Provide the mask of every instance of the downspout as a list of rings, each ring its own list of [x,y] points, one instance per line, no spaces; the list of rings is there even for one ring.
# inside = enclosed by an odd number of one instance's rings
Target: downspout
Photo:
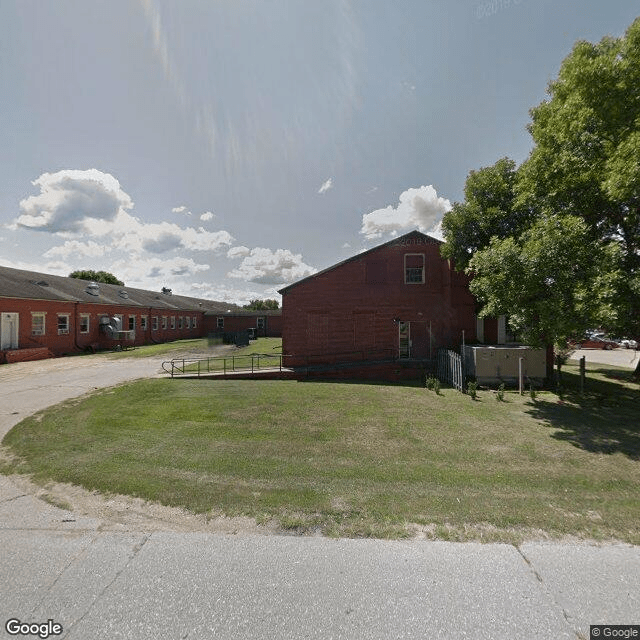
[[[79,302],[75,302],[74,305],[74,344],[76,348],[81,352],[83,348],[78,345],[78,332],[79,328],[78,315],[78,310]]]

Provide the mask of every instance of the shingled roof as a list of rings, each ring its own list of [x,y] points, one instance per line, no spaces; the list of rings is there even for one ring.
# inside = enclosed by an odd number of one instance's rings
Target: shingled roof
[[[223,312],[241,309],[238,305],[217,301],[194,298],[166,293],[149,291],[126,286],[101,283],[94,283],[84,280],[29,271],[0,266],[0,298],[11,298],[104,304],[171,310],[198,311],[212,311]]]

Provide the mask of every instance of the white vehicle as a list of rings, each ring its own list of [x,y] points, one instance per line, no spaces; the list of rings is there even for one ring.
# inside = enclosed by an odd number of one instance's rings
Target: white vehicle
[[[625,338],[624,338],[620,341],[620,345],[628,349],[636,349],[638,348],[638,344],[636,340]]]

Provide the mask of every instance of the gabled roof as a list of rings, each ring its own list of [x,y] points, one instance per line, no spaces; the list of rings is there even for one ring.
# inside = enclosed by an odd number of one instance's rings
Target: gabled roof
[[[237,305],[228,303],[150,291],[125,286],[91,282],[84,280],[29,271],[0,266],[0,298],[10,298],[76,302],[152,308],[169,311],[173,310],[224,311],[228,309],[240,309]]]
[[[289,290],[305,282],[322,275],[330,271],[338,268],[350,262],[358,260],[385,247],[396,244],[404,239],[417,236],[440,246],[444,242],[432,236],[431,236],[415,230],[403,235],[396,237],[389,241],[363,252],[357,254],[349,258],[293,283],[277,291],[282,295]]]

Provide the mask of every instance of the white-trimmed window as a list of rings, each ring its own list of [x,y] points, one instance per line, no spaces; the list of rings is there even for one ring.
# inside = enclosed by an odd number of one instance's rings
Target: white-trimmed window
[[[217,325],[216,325],[218,329],[223,329],[224,327],[224,317],[217,317]]]
[[[129,315],[128,318],[128,330],[131,331],[135,331],[136,327],[136,316],[134,315]]]
[[[57,314],[57,323],[58,335],[65,335],[69,334],[69,314]]]
[[[170,328],[173,330],[175,330],[176,326],[176,318],[175,316],[171,316],[170,319]]]
[[[32,312],[32,335],[45,335],[45,326],[46,312]]]
[[[158,316],[152,316],[152,329],[153,331],[157,331],[159,326],[159,320]]]
[[[405,284],[423,284],[425,281],[425,254],[407,253],[404,257]]]
[[[161,325],[162,329],[165,330],[167,329],[167,316],[162,316],[162,320]]]
[[[90,314],[80,314],[80,334],[88,334],[90,330]]]
[[[190,329],[191,327],[191,319],[188,315],[186,318],[185,316],[185,327],[186,329]]]
[[[140,324],[141,330],[146,331],[148,327],[148,316],[146,315],[142,315],[140,320]]]
[[[194,316],[192,319],[192,326],[195,330],[197,327],[197,317]]]
[[[184,320],[183,316],[179,316],[178,319],[178,329],[183,329],[184,321]]]
[[[265,317],[258,317],[257,320],[257,329],[264,330],[265,326]]]

